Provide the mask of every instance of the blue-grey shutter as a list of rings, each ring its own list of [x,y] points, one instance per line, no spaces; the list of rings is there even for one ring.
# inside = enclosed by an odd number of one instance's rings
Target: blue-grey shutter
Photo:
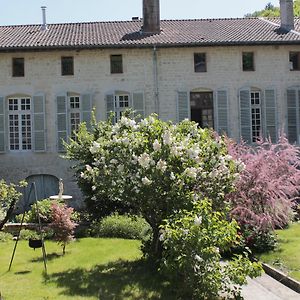
[[[264,102],[264,113],[265,137],[268,138],[270,137],[272,142],[275,143],[277,142],[277,135],[278,131],[277,126],[277,108],[276,97],[276,93],[274,89],[266,89],[264,95],[265,93]]]
[[[228,102],[228,95],[227,90],[218,90],[216,93],[216,99],[215,104],[216,102],[215,115],[215,121],[216,125],[215,127],[216,131],[220,134],[224,134],[229,135],[229,121],[228,115],[229,117]]]
[[[287,92],[287,113],[288,133],[288,139],[290,143],[298,143],[298,138],[299,134],[298,130],[299,124],[299,110],[298,112],[299,106],[298,99],[297,90],[293,89],[288,89]]]
[[[134,92],[132,95],[132,104],[134,111],[134,115],[137,119],[138,120],[143,119],[145,116],[145,109],[144,96],[143,92]]]
[[[177,96],[177,122],[180,122],[184,120],[185,119],[190,119],[190,105],[188,92],[182,91],[178,91]]]
[[[57,103],[57,148],[59,152],[64,151],[63,141],[67,141],[68,134],[68,130],[67,121],[68,120],[67,113],[67,96],[65,95],[60,95],[59,97],[58,95],[56,99]]]
[[[112,112],[115,113],[115,99],[114,94],[107,94],[105,98],[106,102],[106,118],[109,119],[111,115]]]
[[[240,90],[239,94],[240,114],[240,128],[241,138],[247,143],[252,143],[252,129],[251,112],[250,91],[249,89],[243,89],[245,90]]]
[[[81,97],[81,122],[85,122],[88,129],[92,128],[91,127],[91,122],[92,104],[92,95],[90,94],[83,94]]]
[[[34,151],[39,152],[47,151],[46,150],[46,144],[45,123],[45,96],[43,95],[34,95],[33,98],[33,127],[34,147]]]
[[[5,99],[4,97],[0,97],[0,153],[2,153],[6,151],[6,142],[5,125],[5,116],[6,118],[5,109]]]

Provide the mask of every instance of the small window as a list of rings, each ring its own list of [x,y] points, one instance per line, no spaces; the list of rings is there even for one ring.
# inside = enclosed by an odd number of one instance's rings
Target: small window
[[[69,75],[74,75],[74,60],[72,56],[68,57],[62,57],[61,60],[61,72],[62,76]]]
[[[13,58],[12,61],[12,76],[15,77],[24,77],[25,73],[24,68],[24,58]]]
[[[70,112],[69,119],[70,121],[71,137],[74,141],[75,140],[77,139],[76,134],[77,133],[79,129],[79,125],[81,121],[80,104],[80,97],[78,96],[70,96],[69,99],[69,106]]]
[[[300,70],[300,52],[290,52],[289,57],[290,66],[290,70]]]
[[[122,55],[111,55],[110,58],[111,70],[111,74],[123,73],[123,66],[122,59]]]
[[[244,71],[254,71],[254,53],[252,52],[243,52],[242,56],[243,70]]]
[[[194,71],[197,72],[205,72],[207,71],[206,62],[206,53],[194,53]]]

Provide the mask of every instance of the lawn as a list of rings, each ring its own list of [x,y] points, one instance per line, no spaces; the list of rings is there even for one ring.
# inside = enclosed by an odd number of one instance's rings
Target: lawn
[[[48,258],[48,276],[43,275],[43,262],[41,249],[32,250],[28,246],[26,241],[21,241],[18,245],[14,262],[11,271],[7,273],[14,242],[0,243],[0,290],[5,300],[12,300],[73,299],[112,299],[116,300],[127,299],[173,299],[166,282],[148,265],[141,259],[140,242],[133,240],[85,238],[75,241],[67,246],[65,256],[62,256],[61,246],[47,240],[45,244]]]
[[[264,254],[259,257],[262,261],[267,263],[287,274],[296,280],[300,281],[300,223],[293,223],[288,229],[282,230],[277,230],[278,240],[279,241],[277,249],[275,251]]]

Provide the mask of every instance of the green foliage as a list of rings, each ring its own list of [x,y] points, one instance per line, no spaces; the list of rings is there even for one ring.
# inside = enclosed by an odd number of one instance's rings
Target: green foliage
[[[280,11],[279,7],[277,7],[270,3],[268,3],[263,10],[255,11],[256,12],[246,14],[245,17],[279,17],[280,15]],[[300,0],[295,0],[294,3],[294,16],[300,17]]]
[[[109,237],[131,239],[140,239],[140,240],[149,238],[149,232],[151,232],[151,228],[144,218],[136,216],[122,215],[114,214],[104,218],[100,221],[96,221],[92,224],[91,229],[91,235],[98,237]]]
[[[259,275],[262,267],[256,263],[251,263],[246,255],[236,256],[233,260],[226,263],[222,263],[220,254],[239,242],[237,232],[238,226],[235,220],[229,222],[226,218],[226,212],[219,212],[213,211],[212,201],[205,199],[194,203],[192,211],[181,210],[170,218],[161,228],[161,234],[160,238],[163,242],[164,251],[162,269],[178,289],[178,293],[185,299],[217,299],[222,292],[229,296],[239,296],[240,290],[240,286],[246,283],[246,276],[254,277]]]
[[[0,231],[0,242],[6,242],[13,239],[13,238],[12,234],[6,232]]]
[[[2,229],[4,225],[9,219],[12,214],[16,203],[22,194],[18,191],[18,188],[25,186],[26,186],[26,182],[21,181],[18,185],[14,184],[6,184],[5,180],[0,180],[0,230]]]
[[[51,204],[53,201],[49,199],[45,199],[37,201],[38,209],[40,214],[40,218],[42,223],[50,223],[51,221]],[[24,222],[29,223],[38,223],[38,218],[37,214],[36,205],[32,204],[30,210],[26,212],[24,218]],[[23,214],[21,214],[16,216],[16,220],[19,222],[21,221]]]
[[[40,239],[41,238],[39,234],[36,231],[27,229],[22,229],[20,232],[19,239],[22,240],[36,239]]]

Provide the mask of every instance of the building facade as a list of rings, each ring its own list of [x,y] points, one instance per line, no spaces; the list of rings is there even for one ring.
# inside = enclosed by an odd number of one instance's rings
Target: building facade
[[[0,178],[15,182],[25,178],[30,182],[36,182],[38,189],[38,198],[44,198],[58,192],[58,179],[62,177],[66,193],[74,196],[73,206],[80,206],[81,197],[68,161],[61,157],[64,153],[62,141],[74,136],[80,122],[89,122],[94,107],[97,120],[105,120],[113,110],[117,121],[127,107],[132,107],[141,118],[155,112],[162,119],[178,122],[186,118],[194,120],[202,127],[211,127],[220,133],[224,132],[238,141],[241,137],[249,143],[254,143],[259,135],[270,137],[273,141],[277,140],[279,130],[283,130],[292,143],[300,143],[300,31],[299,20],[289,17],[293,13],[288,0],[281,0],[282,19],[265,19],[257,18],[159,21],[159,1],[144,1],[143,20],[116,22],[85,23],[41,25],[0,26]]]

